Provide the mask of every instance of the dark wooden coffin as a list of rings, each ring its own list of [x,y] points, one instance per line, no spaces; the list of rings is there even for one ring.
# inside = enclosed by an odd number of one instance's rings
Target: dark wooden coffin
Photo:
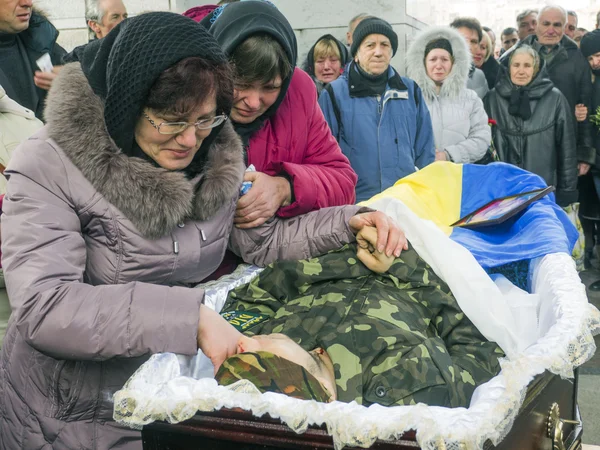
[[[332,439],[323,427],[311,427],[303,434],[297,434],[279,421],[266,416],[256,418],[244,411],[222,410],[217,412],[207,413],[200,413],[188,421],[178,424],[156,423],[144,427],[142,434],[144,450],[221,450],[334,449]],[[485,446],[485,450],[581,450],[582,427],[576,402],[577,380],[564,380],[554,374],[546,373],[533,380],[529,387],[525,401],[509,434],[497,447],[488,441]],[[408,431],[397,441],[378,441],[370,448],[384,450],[405,450],[419,448],[413,431]]]

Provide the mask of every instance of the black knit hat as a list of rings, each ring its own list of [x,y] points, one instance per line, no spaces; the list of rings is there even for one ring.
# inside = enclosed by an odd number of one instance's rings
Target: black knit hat
[[[140,15],[122,22],[104,38],[77,48],[65,58],[65,62],[79,61],[93,91],[104,100],[104,114],[106,126],[111,137],[124,153],[131,156],[137,154],[134,138],[135,123],[140,116],[150,89],[162,72],[187,57],[201,57],[207,60],[225,64],[227,59],[216,40],[201,26],[191,19],[171,12],[153,12]],[[203,143],[201,147],[206,148],[218,132],[216,128]],[[200,150],[197,155],[204,153]]]
[[[582,38],[580,44],[580,48],[585,58],[587,58],[592,55],[600,52],[600,29],[596,29],[592,31],[585,34]]]
[[[446,50],[453,57],[453,52],[451,44],[449,40],[444,38],[436,38],[428,43],[425,48],[424,57],[426,58],[429,52],[435,49],[441,49]]]
[[[393,51],[393,55],[395,55],[398,48],[398,37],[390,24],[386,21],[376,17],[368,17],[370,18],[363,19],[356,27],[353,34],[353,42],[350,51],[352,56],[354,57],[363,40],[370,34],[381,34],[387,37],[391,43]]]

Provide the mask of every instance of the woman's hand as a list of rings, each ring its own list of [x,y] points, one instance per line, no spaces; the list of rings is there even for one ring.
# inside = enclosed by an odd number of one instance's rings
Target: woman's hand
[[[587,107],[583,104],[577,104],[575,108],[575,112],[576,120],[579,122],[584,122],[587,117],[588,111]]]
[[[349,225],[355,234],[365,227],[370,226],[376,228],[377,234],[377,243],[376,250],[388,256],[394,255],[396,257],[400,256],[402,250],[408,250],[408,243],[404,234],[396,224],[392,218],[381,212],[376,211],[372,212],[358,214],[350,218]]]
[[[376,250],[375,248],[377,241],[377,230],[370,226],[365,226],[357,233],[357,257],[363,264],[373,272],[382,273],[387,272],[393,263],[395,258],[392,256],[388,256]]]
[[[201,305],[198,325],[197,344],[201,351],[213,362],[215,375],[222,363],[228,358],[236,354],[238,342],[242,334],[234,327],[230,324],[218,313],[205,305]]]
[[[249,181],[253,183],[249,191],[238,200],[234,221],[235,225],[242,229],[253,228],[261,225],[274,216],[278,209],[291,203],[291,186],[287,179],[283,177],[275,177],[259,172],[246,172],[244,175],[244,181]]]
[[[436,149],[435,157],[435,161],[447,161],[448,159],[447,155],[445,151],[437,151]]]
[[[591,165],[587,163],[581,162],[579,163],[578,164],[578,175],[581,176],[586,175],[589,171],[591,167]]]

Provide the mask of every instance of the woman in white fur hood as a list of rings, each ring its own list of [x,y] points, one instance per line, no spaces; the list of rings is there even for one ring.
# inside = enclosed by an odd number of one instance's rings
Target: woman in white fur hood
[[[491,133],[486,113],[481,100],[474,91],[467,89],[466,85],[471,64],[471,56],[464,38],[458,31],[449,27],[430,27],[418,34],[407,52],[407,75],[418,83],[421,88],[431,116],[436,148],[436,160],[447,160],[459,163],[473,163],[483,158],[491,142]]]

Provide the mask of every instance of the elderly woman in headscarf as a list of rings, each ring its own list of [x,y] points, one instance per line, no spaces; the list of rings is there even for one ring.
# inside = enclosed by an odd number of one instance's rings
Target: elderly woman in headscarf
[[[325,209],[288,220],[278,218],[252,230],[240,230],[232,225],[244,169],[242,144],[227,119],[233,103],[233,82],[226,56],[212,36],[192,20],[173,13],[148,13],[122,22],[107,37],[78,49],[53,83],[46,108],[47,126],[16,150],[6,172],[9,178],[2,219],[3,261],[12,312],[0,357],[0,449],[141,449],[141,432],[120,427],[113,422],[113,394],[151,354],[164,351],[194,356],[200,348],[217,366],[235,352],[239,334],[218,314],[203,305],[204,291],[193,287],[220,265],[227,246],[247,261],[263,265],[278,259],[296,259],[324,253],[354,239],[354,232],[373,222],[378,228],[379,243],[390,253],[399,253],[406,240],[388,217],[352,206]]]
[[[482,102],[474,91],[467,89],[466,85],[471,64],[471,57],[464,38],[458,31],[449,27],[431,27],[420,33],[411,45],[407,53],[407,73],[410,78],[414,79],[421,88],[431,116],[436,150],[436,160],[446,160],[458,163],[471,163],[480,160],[485,154],[491,142],[491,134]]]
[[[320,208],[354,203],[357,177],[329,129],[318,105],[314,82],[304,71],[296,67],[297,59],[297,44],[294,32],[289,22],[273,4],[263,1],[245,1],[224,5],[202,20],[201,24],[206,27],[223,48],[234,68],[234,99],[231,114],[231,120],[245,147],[247,163],[253,165],[257,171],[245,173],[244,180],[253,183],[251,190],[238,201],[235,221],[238,226],[248,228],[259,225],[274,216],[291,217]]]
[[[317,95],[319,95],[325,85],[334,81],[341,75],[348,60],[348,48],[331,34],[327,34],[320,37],[310,49],[302,66],[302,67],[313,79],[317,88]]]
[[[498,124],[493,127],[493,140],[501,160],[521,167],[542,177],[548,185],[556,186],[556,200],[559,205],[566,206],[577,201],[577,181],[578,177],[575,126],[571,109],[564,95],[555,87],[550,79],[546,76],[544,62],[533,48],[527,45],[522,45],[512,52],[502,66],[495,89],[489,92],[484,100],[485,108],[490,118]]]

